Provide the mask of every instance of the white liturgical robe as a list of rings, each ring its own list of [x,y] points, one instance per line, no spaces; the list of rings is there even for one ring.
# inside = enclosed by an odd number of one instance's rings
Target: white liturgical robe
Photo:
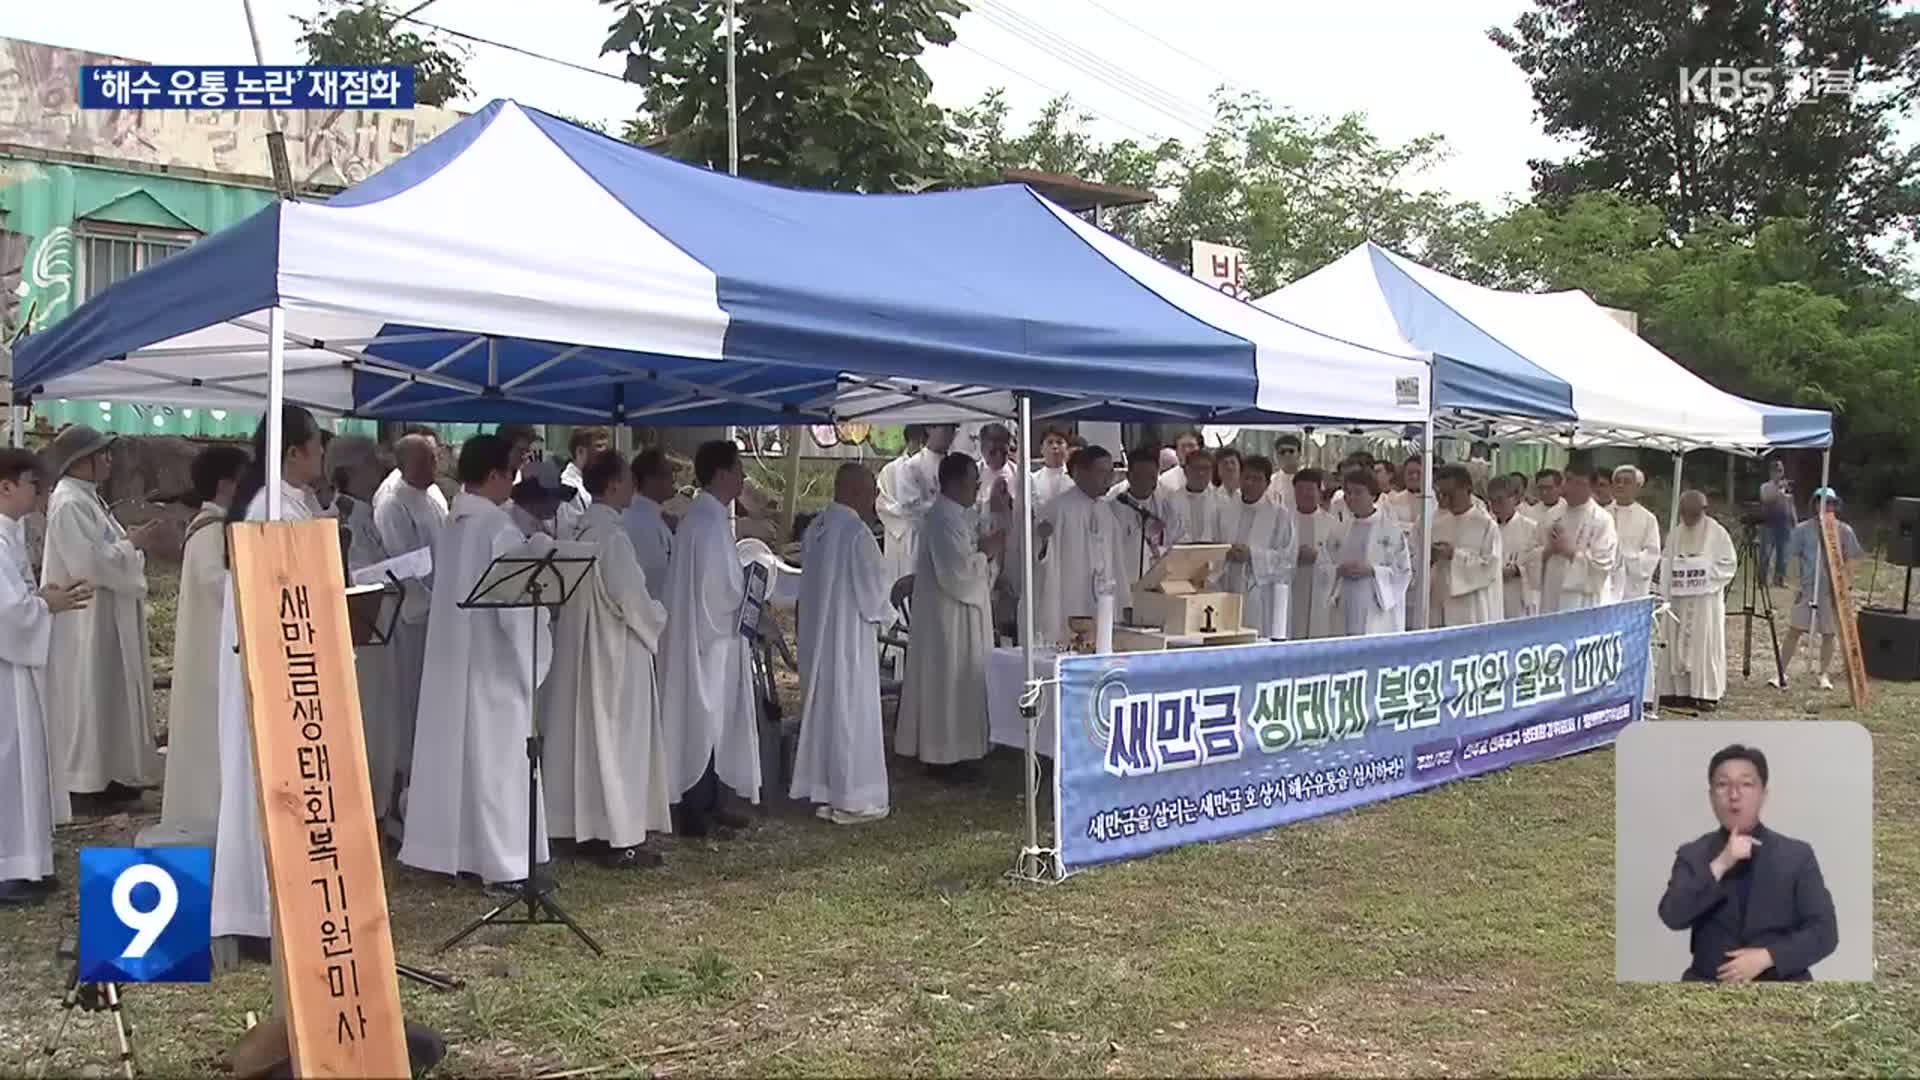
[[[425,662],[433,576],[404,580],[400,615],[388,651],[394,682],[393,716],[397,722],[392,744],[399,749],[397,759],[400,770],[410,770]],[[448,515],[443,495],[436,484],[420,490],[401,481],[384,498],[377,492],[373,504],[374,521],[384,549],[396,556],[435,547]],[[464,591],[455,600],[466,598]]]
[[[1250,556],[1247,562],[1226,561],[1210,584],[1219,590],[1243,595],[1242,625],[1271,640],[1287,640],[1291,613],[1289,594],[1298,559],[1293,510],[1263,498],[1253,503],[1241,502],[1224,506],[1221,513],[1220,542],[1247,547]]]
[[[1615,569],[1618,562],[1618,544],[1613,518],[1610,512],[1590,500],[1576,507],[1563,504],[1547,521],[1542,546],[1548,553],[1544,561],[1541,610],[1545,614],[1591,608],[1614,602],[1618,599]],[[1556,530],[1570,538],[1574,554],[1570,558],[1551,554],[1552,537]]]
[[[406,865],[441,874],[473,873],[488,882],[515,881],[527,877],[528,779],[525,741],[531,730],[533,696],[553,661],[550,617],[546,608],[459,608],[496,558],[526,547],[528,539],[502,506],[465,490],[457,495],[433,553],[435,580],[426,646],[426,670],[432,672],[433,690],[420,696],[405,831],[398,859]],[[547,831],[543,820],[534,824],[537,862],[547,858]],[[552,538],[542,536],[529,551],[551,549]]]
[[[673,544],[673,534],[665,519],[662,506],[643,495],[636,494],[631,505],[622,513],[622,522],[630,538],[636,558],[645,576],[647,588],[653,597],[664,604],[668,595],[668,584]]]
[[[573,497],[567,502],[559,504],[555,512],[555,535],[559,537],[571,537],[577,533],[586,510],[593,502],[591,495],[585,489],[583,476],[578,466],[570,460],[561,471],[560,484],[573,489]],[[532,530],[523,530],[530,535]]]
[[[1157,489],[1144,499],[1134,496],[1123,484],[1108,495],[1112,523],[1113,565],[1117,568],[1116,585],[1116,610],[1129,606],[1133,588],[1173,543],[1179,527],[1176,508],[1167,492]]]
[[[254,753],[242,659],[238,652],[237,626],[230,573],[224,583],[218,650],[218,754],[220,778],[211,906],[211,933],[215,936],[271,937],[272,914],[255,773]],[[308,520],[320,515],[311,495],[307,490],[282,482],[282,521]],[[263,487],[250,498],[243,518],[248,521],[267,521],[267,493]]]
[[[676,802],[702,778],[711,762],[719,780],[739,796],[758,805],[761,795],[758,720],[747,641],[739,626],[746,595],[744,575],[726,505],[703,489],[694,498],[675,532],[669,575],[668,619],[660,655],[661,709],[668,729],[670,802]]]
[[[542,774],[549,835],[623,848],[643,843],[648,833],[671,831],[663,718],[658,707],[655,658],[667,620],[666,608],[652,595],[618,509],[595,501],[577,518],[575,534],[561,539],[591,546],[595,563],[574,595],[554,618],[554,661],[538,698],[546,738]]]
[[[1052,528],[1038,560],[1034,614],[1036,643],[1045,647],[1072,641],[1069,618],[1096,616],[1098,595],[1115,595],[1115,618],[1130,598],[1120,597],[1119,583],[1124,568],[1117,563],[1114,537],[1118,526],[1110,501],[1094,499],[1075,486],[1048,503],[1043,513],[1037,514],[1036,529],[1042,519]]]
[[[49,501],[42,582],[56,585],[86,579],[96,590],[87,608],[54,615],[46,688],[49,739],[69,793],[100,792],[113,782],[132,787],[152,786],[162,780],[163,768],[155,743],[151,710],[152,681],[146,612],[147,586],[144,555],[136,550],[91,483],[68,477],[59,480]]]
[[[850,508],[834,502],[812,521],[804,536],[797,633],[798,660],[801,676],[801,724],[790,796],[854,814],[875,817],[890,807],[878,679],[878,631],[893,615],[880,551],[867,524]],[[913,629],[918,634],[921,624],[916,616]]]
[[[1351,562],[1371,567],[1372,575],[1358,578],[1339,577],[1336,582],[1334,623],[1341,637],[1398,632],[1406,629],[1406,595],[1412,579],[1412,559],[1400,521],[1389,512],[1377,507],[1366,517],[1351,516],[1341,532],[1335,567]]]
[[[1445,509],[1437,511],[1434,526],[1434,544],[1452,544],[1452,558],[1434,561],[1431,609],[1435,616],[1430,626],[1460,627],[1500,621],[1504,607],[1502,580],[1504,561],[1500,529],[1488,512],[1472,504],[1464,514]]]
[[[1031,473],[1031,481],[1036,514],[1054,498],[1075,486],[1071,476],[1064,467],[1058,468],[1043,465]]]
[[[1739,569],[1736,549],[1726,529],[1711,517],[1705,515],[1693,526],[1683,522],[1668,537],[1663,586],[1668,595],[1674,621],[1667,624],[1658,691],[1661,696],[1676,696],[1717,702],[1726,694],[1726,590]]]
[[[992,561],[992,578],[1017,594],[1019,583],[1023,534],[1021,500],[1025,497],[1019,482],[1019,467],[1009,458],[997,469],[993,469],[983,457],[977,461],[980,477],[975,507],[982,536],[998,531],[1003,532],[1007,540],[1002,557]],[[991,508],[996,491],[1005,490],[1009,504],[1006,510],[996,511]]]
[[[912,455],[898,458],[882,468],[878,481],[879,491],[875,506],[884,531],[883,551],[891,583],[914,572],[920,524],[939,495],[937,474],[941,453],[923,448]]]
[[[372,502],[376,510],[401,488],[407,486],[399,469],[394,467],[383,480],[373,495]],[[436,483],[429,485],[424,494],[436,507],[442,520],[447,516],[449,504],[445,494]]]
[[[1334,593],[1338,576],[1337,569],[1341,527],[1327,510],[1323,508],[1309,515],[1293,510],[1295,543],[1302,552],[1311,549],[1313,556],[1311,563],[1299,555],[1289,595],[1289,637],[1297,641],[1335,636],[1340,632],[1334,622]]]
[[[0,516],[0,881],[35,881],[53,874],[52,827],[68,818],[68,798],[49,752],[44,704],[44,673],[51,645],[53,616],[33,581],[27,540],[22,521]]]
[[[1170,528],[1167,540],[1168,546],[1219,542],[1221,510],[1225,504],[1217,493],[1218,489],[1210,487],[1197,492],[1184,487],[1163,497],[1170,510]]]
[[[1516,619],[1539,614],[1539,600],[1543,555],[1541,546],[1543,537],[1536,523],[1516,510],[1505,522],[1499,524],[1505,568],[1503,572],[1503,618]]]
[[[162,798],[162,823],[172,829],[203,835],[212,834],[218,817],[220,798],[218,719],[219,683],[218,643],[227,578],[224,507],[209,504],[202,506],[188,526],[180,567],[169,703],[168,742]]]
[[[1623,505],[1617,502],[1607,508],[1614,520],[1618,545],[1616,580],[1619,586],[1619,599],[1626,600],[1646,596],[1651,590],[1653,578],[1661,563],[1662,553],[1659,522],[1652,512],[1638,503]]]
[[[986,663],[992,647],[992,630],[989,567],[986,555],[978,550],[978,528],[972,510],[942,496],[928,513],[914,581],[910,636],[896,730],[895,752],[933,765],[950,764],[984,757],[988,749],[989,727],[986,694]],[[1105,506],[1077,493],[1074,497],[1106,514]],[[1103,535],[1096,550],[1111,558]]]

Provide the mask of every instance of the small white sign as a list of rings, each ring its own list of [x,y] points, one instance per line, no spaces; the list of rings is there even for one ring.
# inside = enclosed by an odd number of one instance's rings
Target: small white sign
[[[1682,556],[1674,558],[1672,570],[1672,581],[1669,588],[1669,595],[1676,598],[1709,595],[1717,590],[1712,581],[1710,570],[1711,562],[1706,556]]]

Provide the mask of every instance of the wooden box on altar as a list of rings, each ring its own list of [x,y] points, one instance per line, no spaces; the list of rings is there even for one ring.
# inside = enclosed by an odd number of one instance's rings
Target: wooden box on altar
[[[1140,628],[1116,627],[1114,631],[1113,648],[1115,653],[1125,653],[1231,645],[1250,644],[1260,640],[1257,631],[1242,628],[1235,631],[1193,634],[1170,634],[1160,631]]]
[[[1241,630],[1242,597],[1234,593],[1206,591],[1203,584],[1222,566],[1229,546],[1222,544],[1195,544],[1174,546],[1147,571],[1133,591],[1131,628],[1156,630],[1170,635],[1229,633]]]

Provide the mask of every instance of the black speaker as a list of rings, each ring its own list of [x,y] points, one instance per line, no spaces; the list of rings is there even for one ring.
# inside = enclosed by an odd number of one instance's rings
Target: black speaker
[[[1861,611],[1858,617],[1858,627],[1864,664],[1867,674],[1874,679],[1893,681],[1920,681],[1920,614],[1910,614],[1884,609],[1869,608]]]
[[[1909,567],[1920,566],[1920,498],[1897,497],[1892,500],[1888,522],[1893,531],[1888,541],[1887,560],[1892,563]]]

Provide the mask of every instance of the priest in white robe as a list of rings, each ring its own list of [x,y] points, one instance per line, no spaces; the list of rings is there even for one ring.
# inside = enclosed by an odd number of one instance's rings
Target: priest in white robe
[[[1116,558],[1116,533],[1118,526],[1111,502],[1103,498],[1112,487],[1112,460],[1105,448],[1092,446],[1076,450],[1069,461],[1076,485],[1050,501],[1037,517],[1035,528],[1040,547],[1036,560],[1035,635],[1039,647],[1062,647],[1072,641],[1071,618],[1097,616],[1100,595],[1115,597],[1115,619],[1131,598],[1120,595],[1124,569]]]
[[[152,682],[147,610],[146,549],[160,538],[157,519],[128,532],[113,518],[99,488],[110,477],[112,437],[77,424],[58,434],[47,452],[52,472],[60,478],[49,500],[42,580],[50,582],[85,580],[95,588],[94,600],[85,608],[64,612],[55,618],[47,678],[48,728],[67,792],[96,806],[138,800],[140,790],[160,783],[164,767],[157,750],[151,704]]]
[[[462,486],[434,548],[435,579],[426,646],[426,669],[433,673],[433,693],[422,693],[415,730],[405,833],[398,861],[415,868],[448,875],[471,874],[492,885],[528,879],[528,778],[526,740],[531,733],[533,697],[554,659],[549,611],[544,608],[463,608],[459,606],[496,558],[525,547],[528,539],[503,508],[513,487],[509,442],[495,435],[478,435],[463,444],[456,468]],[[535,821],[535,862],[548,858],[545,821]]]
[[[1294,476],[1295,493],[1293,500],[1294,532],[1298,550],[1294,580],[1289,589],[1289,638],[1297,640],[1335,637],[1339,631],[1334,622],[1334,592],[1338,576],[1338,562],[1341,527],[1322,504],[1323,474],[1316,468],[1302,468]]]
[[[669,573],[668,620],[660,656],[661,710],[667,724],[669,786],[676,833],[684,836],[725,838],[750,825],[750,819],[728,806],[725,789],[756,805],[761,801],[758,711],[752,680],[750,652],[740,624],[746,598],[745,579],[727,509],[740,497],[745,475],[738,448],[730,439],[702,443],[694,457],[695,480],[700,489],[676,529]]]
[[[979,481],[977,463],[963,454],[944,457],[938,471],[940,496],[927,515],[914,578],[911,627],[895,739],[895,753],[920,760],[933,775],[948,779],[971,778],[973,762],[986,756],[990,742],[986,692],[986,662],[992,647],[989,562],[1004,549],[1004,534],[981,535],[973,509]]]
[[[1295,478],[1301,467],[1302,441],[1297,435],[1283,434],[1276,439],[1273,459],[1274,475],[1268,489],[1268,499],[1290,508],[1294,507],[1295,487]]]
[[[1055,497],[1075,485],[1066,465],[1071,448],[1070,438],[1063,430],[1049,429],[1041,440],[1042,465],[1031,473],[1031,488],[1036,514]]]
[[[1168,545],[1211,543],[1218,542],[1221,510],[1224,504],[1213,484],[1214,474],[1214,455],[1203,446],[1189,455],[1183,467],[1186,483],[1178,490],[1164,495],[1170,510]]]
[[[1230,547],[1224,565],[1209,585],[1219,590],[1243,596],[1241,624],[1269,640],[1287,640],[1292,609],[1289,594],[1299,555],[1292,509],[1267,498],[1273,470],[1269,459],[1256,454],[1243,459],[1240,502],[1222,507],[1219,536]]]
[[[1636,501],[1644,483],[1644,475],[1633,465],[1622,465],[1612,472],[1610,487],[1611,501],[1603,505],[1614,519],[1619,547],[1616,568],[1617,599],[1630,600],[1650,595],[1662,557],[1660,526],[1655,514]],[[1651,706],[1656,699],[1656,686],[1659,667],[1658,651],[1655,647],[1649,658],[1644,701]]]
[[[1612,515],[1591,501],[1592,472],[1584,468],[1570,468],[1565,475],[1561,506],[1546,520],[1542,582],[1542,612],[1547,614],[1598,607],[1618,600],[1616,568],[1619,559],[1617,533]]]
[[[53,614],[84,609],[93,595],[91,586],[83,581],[60,582],[41,587],[34,583],[23,519],[37,508],[40,488],[40,462],[30,453],[21,449],[0,449],[0,907],[39,903],[51,894],[55,885],[52,838],[54,826],[68,819],[68,799],[48,745],[43,678],[51,647]]]
[[[1173,447],[1173,464],[1159,475],[1158,483],[1161,488],[1170,493],[1187,486],[1187,479],[1184,468],[1186,458],[1192,453],[1203,446],[1204,442],[1199,432],[1194,430],[1182,431],[1176,438]]]
[[[1343,483],[1349,518],[1340,533],[1334,621],[1340,637],[1401,632],[1406,629],[1406,596],[1412,580],[1412,558],[1400,520],[1378,506],[1379,480],[1370,470],[1359,468],[1348,471]]]
[[[664,516],[664,505],[675,496],[675,471],[672,461],[658,448],[650,448],[640,452],[634,459],[632,471],[637,490],[633,501],[622,514],[622,521],[632,543],[635,555],[645,576],[649,592],[662,603],[666,602],[673,544],[673,533]]]
[[[449,516],[445,498],[437,483],[438,463],[436,444],[429,436],[409,435],[396,442],[395,453],[401,480],[383,496],[377,490],[373,500],[374,521],[384,549],[395,557],[423,549],[433,550]],[[404,772],[411,769],[425,660],[434,573],[404,581],[399,618],[388,647],[395,681],[396,759]],[[404,791],[406,776],[397,781]]]
[[[211,907],[212,936],[269,940],[273,918],[257,785],[249,701],[239,649],[234,592],[230,573],[223,598],[218,654],[218,715],[219,805],[214,850]],[[297,406],[282,407],[281,521],[302,521],[320,516],[313,490],[322,479],[324,462],[320,427],[310,412]],[[266,423],[262,420],[254,433],[252,458],[236,489],[228,521],[269,521],[265,483]]]
[[[1431,574],[1430,545],[1426,536],[1425,473],[1424,455],[1415,452],[1396,469],[1389,468],[1389,477],[1399,482],[1396,490],[1384,491],[1380,501],[1401,526],[1413,559],[1408,607],[1425,608],[1424,612],[1410,609],[1406,615],[1408,627],[1417,629],[1437,625],[1438,614],[1430,604]],[[1419,621],[1424,613],[1425,622]]]
[[[666,608],[652,595],[622,518],[636,497],[634,473],[616,452],[602,451],[588,458],[581,472],[589,503],[565,541],[590,546],[595,562],[573,597],[555,616],[553,665],[538,697],[547,737],[542,771],[549,837],[573,840],[581,854],[593,854],[609,869],[630,869],[663,865],[663,856],[644,846],[650,835],[672,830],[664,719],[659,709],[655,658],[667,620]]]
[[[1432,627],[1460,627],[1500,621],[1504,608],[1502,577],[1505,563],[1500,530],[1492,516],[1474,501],[1471,473],[1461,464],[1446,464],[1435,470],[1435,489],[1441,504],[1435,519],[1431,551],[1433,584],[1431,596]]]
[[[437,475],[441,448],[439,437],[431,427],[420,425],[407,425],[393,447],[395,464],[376,490],[372,498],[376,511],[404,485],[408,483],[405,477],[403,442],[414,440],[423,442],[427,450],[428,461],[432,474]],[[431,484],[423,494],[438,507],[440,519],[444,520],[449,504],[446,495],[436,484]]]
[[[909,575],[914,567],[919,520],[931,504],[932,490],[919,476],[931,465],[937,469],[938,454],[929,455],[925,448],[928,431],[926,425],[910,424],[905,427],[905,448],[902,454],[882,467],[878,479],[877,512],[882,525],[882,545],[887,573],[894,582]]]
[[[1126,476],[1110,490],[1107,499],[1111,507],[1113,560],[1119,571],[1116,581],[1116,603],[1122,609],[1130,604],[1134,587],[1175,541],[1179,528],[1174,494],[1159,486],[1156,456],[1150,446],[1135,450],[1128,458]]]
[[[400,746],[401,733],[413,730],[411,718],[403,723],[398,712],[400,674],[390,643],[382,645],[369,644],[354,650],[369,779],[376,818],[387,819],[394,807],[399,775],[411,765],[401,757],[411,755],[411,745]],[[371,500],[384,470],[373,442],[361,436],[337,436],[326,445],[326,471],[336,495],[333,508],[341,524],[348,575],[390,558],[373,519]],[[172,765],[169,753],[170,782]]]
[[[1519,493],[1526,489],[1509,477],[1494,477],[1488,484],[1488,506],[1500,530],[1503,558],[1503,619],[1516,619],[1539,614],[1540,579],[1544,555],[1543,538],[1534,521],[1519,511]]]
[[[872,534],[877,488],[873,475],[860,463],[846,463],[835,473],[834,500],[811,522],[804,536],[797,633],[798,660],[801,678],[801,724],[790,795],[815,804],[819,817],[844,826],[884,819],[889,811],[889,787],[877,670],[879,629],[892,619],[892,610],[882,556]]]
[[[246,451],[234,446],[212,446],[201,451],[190,467],[196,513],[186,530],[179,575],[161,821],[171,835],[211,837],[216,829],[220,799],[218,738],[219,658],[217,652],[227,578],[225,527],[238,482],[249,461]]]
[[[1660,703],[1706,711],[1716,710],[1726,691],[1726,590],[1738,572],[1737,550],[1727,530],[1707,513],[1708,500],[1702,492],[1688,489],[1680,498],[1680,524],[1667,538],[1662,584],[1674,617],[1663,627],[1667,646],[1663,653],[1658,688]]]
[[[1023,557],[1022,502],[1028,497],[1021,467],[1012,458],[1012,433],[1005,425],[996,422],[983,425],[978,434],[980,482],[975,509],[982,534],[1000,533],[1007,538],[1001,554],[991,564],[994,621],[997,641],[1004,632],[1010,639],[1017,631]]]
[[[580,519],[592,501],[583,484],[582,473],[586,462],[609,447],[609,437],[602,428],[583,427],[574,429],[569,438],[569,458],[560,474],[559,485],[570,490],[571,494],[555,508],[555,537],[571,536],[576,532]]]
[[[1535,523],[1544,537],[1547,530],[1548,518],[1560,511],[1565,505],[1561,494],[1564,478],[1559,470],[1544,468],[1536,472],[1531,496],[1518,511]]]

